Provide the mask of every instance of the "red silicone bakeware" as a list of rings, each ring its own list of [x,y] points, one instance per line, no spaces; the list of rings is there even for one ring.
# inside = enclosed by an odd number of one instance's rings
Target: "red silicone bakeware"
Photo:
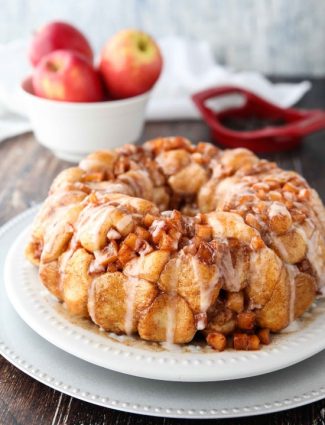
[[[311,133],[319,130],[325,127],[325,112],[321,110],[308,110],[289,108],[281,108],[267,101],[247,90],[238,87],[230,86],[223,86],[202,91],[192,95],[192,99],[200,112],[204,120],[212,130],[212,135],[216,142],[231,148],[240,147],[244,147],[256,152],[273,152],[292,149],[300,143],[303,137]],[[224,125],[225,120],[237,119],[250,121],[251,118],[263,121],[276,122],[281,122],[281,125],[268,125],[260,129],[243,131],[234,130]],[[231,107],[217,112],[208,107],[206,103],[209,100],[235,94],[240,95],[244,98],[244,102],[241,106]]]

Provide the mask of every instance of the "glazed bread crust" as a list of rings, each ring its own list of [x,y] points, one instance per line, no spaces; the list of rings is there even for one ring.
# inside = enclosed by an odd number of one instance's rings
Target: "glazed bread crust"
[[[211,346],[220,351],[228,344],[238,349],[257,349],[260,343],[268,343],[268,333],[280,331],[305,312],[323,288],[325,272],[325,222],[324,207],[316,192],[310,188],[304,178],[292,171],[284,171],[275,164],[258,158],[246,148],[222,151],[207,143],[192,144],[186,139],[179,137],[153,139],[142,146],[127,145],[114,151],[95,152],[80,162],[79,166],[65,170],[57,176],[34,223],[32,235],[26,250],[26,257],[39,268],[40,278],[49,291],[65,304],[70,313],[86,317],[105,330],[118,333],[137,334],[144,340],[182,344],[190,342],[198,332],[204,335]]]

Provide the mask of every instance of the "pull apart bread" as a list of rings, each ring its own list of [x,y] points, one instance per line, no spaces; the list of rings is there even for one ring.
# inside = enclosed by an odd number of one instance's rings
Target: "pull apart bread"
[[[102,329],[120,334],[137,334],[144,340],[181,344],[190,342],[199,331],[213,348],[220,350],[230,346],[236,349],[256,349],[269,342],[269,333],[280,331],[305,312],[323,288],[325,273],[325,221],[324,208],[318,194],[295,172],[282,170],[274,163],[259,159],[247,149],[221,150],[208,143],[193,145],[186,139],[179,137],[153,139],[142,146],[127,145],[114,151],[101,151],[90,154],[76,167],[63,170],[54,181],[47,198],[34,222],[32,235],[26,250],[26,257],[39,268],[40,279],[50,292],[66,305],[68,312],[90,319]]]

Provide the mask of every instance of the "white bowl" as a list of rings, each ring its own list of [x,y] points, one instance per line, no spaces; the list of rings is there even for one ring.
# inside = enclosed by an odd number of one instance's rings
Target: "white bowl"
[[[54,152],[59,158],[77,163],[83,157],[94,150],[115,148],[126,143],[133,143],[140,137],[143,127],[146,106],[150,95],[150,91],[135,97],[121,100],[85,103],[54,101],[35,96],[32,87],[30,76],[21,83],[21,94],[36,137],[39,142]]]

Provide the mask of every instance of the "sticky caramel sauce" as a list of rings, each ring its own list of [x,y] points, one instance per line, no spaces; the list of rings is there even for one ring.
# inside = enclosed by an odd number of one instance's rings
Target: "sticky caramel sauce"
[[[144,349],[155,352],[174,351],[185,353],[216,353],[212,348],[207,345],[203,337],[198,334],[190,344],[184,345],[178,345],[163,343],[153,342],[141,340],[139,336],[135,335],[130,336],[124,335],[117,335],[113,333],[102,330],[96,325],[88,319],[71,315],[66,309],[64,305],[49,295],[47,295],[46,300],[63,319],[76,326],[101,337],[106,338],[115,343],[140,349]],[[284,329],[281,333],[272,335],[271,346],[280,345],[287,334],[298,333],[307,327],[318,317],[325,314],[325,297],[316,300],[307,312],[300,318],[295,320],[288,328]],[[235,351],[232,349],[226,349],[229,351]]]

